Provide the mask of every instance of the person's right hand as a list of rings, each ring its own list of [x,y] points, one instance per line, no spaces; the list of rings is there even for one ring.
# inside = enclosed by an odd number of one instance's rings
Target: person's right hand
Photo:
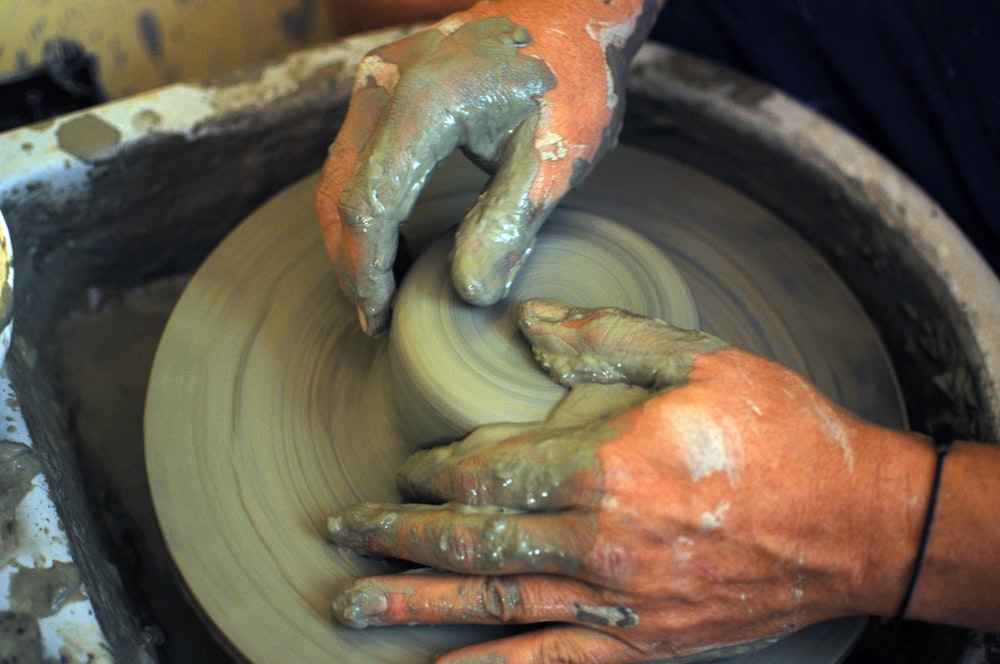
[[[562,402],[545,423],[482,427],[461,442],[416,453],[402,468],[396,484],[409,504],[362,503],[348,508],[329,520],[330,539],[361,553],[410,560],[436,571],[361,579],[344,589],[334,606],[336,618],[355,627],[419,623],[549,623],[548,627],[452,652],[438,662],[577,663],[643,662],[663,657],[717,657],[758,647],[774,637],[825,619],[860,614],[891,615],[898,609],[918,544],[935,459],[926,437],[884,430],[861,421],[831,403],[803,378],[775,363],[727,345],[712,336],[613,309],[576,309],[551,301],[528,300],[521,309],[521,326],[540,363],[561,384],[624,382],[651,389],[648,398],[622,411],[571,423],[561,417]]]
[[[480,3],[414,35],[371,51],[361,63],[347,116],[329,154],[315,201],[327,248],[343,290],[357,307],[362,328],[372,336],[386,329],[395,285],[392,272],[399,224],[405,220],[430,173],[459,146],[494,175],[460,227],[452,260],[454,283],[463,299],[482,306],[502,299],[532,246],[538,228],[566,192],[586,175],[596,161],[614,145],[621,123],[626,65],[647,34],[661,2],[626,0],[581,3],[575,0],[510,0]]]

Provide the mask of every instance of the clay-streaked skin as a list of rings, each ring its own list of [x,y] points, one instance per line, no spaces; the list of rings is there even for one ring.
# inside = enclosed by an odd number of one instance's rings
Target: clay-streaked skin
[[[583,383],[625,383],[657,390],[684,382],[697,356],[726,347],[725,342],[699,330],[682,330],[657,319],[642,317],[614,308],[594,309],[568,308],[557,302],[537,300],[520,309],[520,328],[531,341],[536,360],[556,382],[568,387]],[[584,347],[575,347],[560,334],[546,333],[552,324],[558,324],[561,329],[585,329]],[[599,347],[599,352],[590,351],[589,347]]]
[[[574,309],[552,301],[525,302],[520,323],[537,356],[565,382],[620,379],[654,388],[644,400],[574,426],[558,426],[558,413],[531,429],[492,428],[449,447],[420,454],[405,464],[398,483],[405,497],[445,505],[359,505],[332,519],[330,538],[361,553],[402,558],[443,570],[431,576],[382,576],[356,581],[335,603],[338,615],[349,615],[354,626],[408,623],[561,623],[443,656],[438,662],[640,662],[669,656],[688,661],[738,653],[770,643],[781,635],[822,620],[861,613],[892,614],[905,585],[908,560],[916,546],[933,459],[924,437],[892,433],[862,422],[833,405],[794,372],[712,338],[613,309]],[[888,544],[863,525],[876,516],[893,540]],[[857,501],[829,500],[840,495],[859,496]],[[808,483],[789,483],[788,477],[809,477]]]
[[[614,146],[623,114],[623,83],[627,65],[649,30],[662,2],[657,0],[571,1],[496,0],[483,2],[447,18],[429,29],[371,52],[361,63],[347,117],[331,149],[315,201],[328,251],[343,289],[357,307],[361,327],[372,336],[386,329],[395,285],[392,273],[399,224],[406,219],[428,176],[458,146],[494,174],[484,193],[468,213],[457,234],[452,268],[455,287],[465,300],[482,306],[502,299],[531,248],[537,230],[561,198],[588,173],[595,161]]]

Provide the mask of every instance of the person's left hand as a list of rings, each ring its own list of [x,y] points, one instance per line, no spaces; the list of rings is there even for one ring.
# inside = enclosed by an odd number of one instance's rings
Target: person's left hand
[[[316,195],[316,211],[341,288],[357,309],[362,330],[374,336],[387,329],[395,283],[393,272],[399,226],[407,217],[432,171],[458,147],[492,175],[489,182],[458,228],[452,260],[452,277],[460,297],[475,305],[490,305],[504,297],[518,270],[529,254],[540,226],[562,198],[616,142],[624,111],[624,81],[628,64],[647,32],[663,0],[621,0],[581,4],[574,0],[509,0],[479,3],[405,39],[375,49],[362,60],[346,118],[331,148]]]

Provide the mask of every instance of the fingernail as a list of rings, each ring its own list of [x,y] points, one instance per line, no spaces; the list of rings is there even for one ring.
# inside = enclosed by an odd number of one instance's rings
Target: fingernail
[[[368,334],[370,327],[367,314],[360,306],[356,310],[359,323],[360,327],[365,334]]]
[[[497,260],[482,249],[476,250],[454,251],[452,259],[452,277],[455,288],[464,300],[476,306],[491,306],[507,296],[512,284],[530,251],[529,249],[509,252],[504,258]]]
[[[509,288],[509,284],[502,286],[495,284],[489,284],[484,281],[462,280],[455,280],[455,286],[462,299],[471,304],[478,306],[491,306],[505,297]]]
[[[328,539],[333,543],[339,546],[359,551],[363,550],[367,540],[359,533],[346,524],[342,514],[328,517],[327,524]]]
[[[371,538],[377,535],[378,531],[383,531],[389,528],[398,516],[398,512],[389,506],[378,503],[359,503],[327,518],[327,526],[328,538],[335,544],[361,551],[365,551],[370,543]]]
[[[360,306],[356,309],[360,327],[365,334],[372,337],[376,337],[382,334],[385,330],[388,324],[389,318],[389,312],[386,311],[368,310]]]
[[[338,539],[341,539],[346,529],[345,528],[344,521],[342,516],[337,515],[328,517],[327,524],[327,528],[328,538],[336,543],[339,543]]]
[[[344,590],[336,600],[332,603],[333,615],[336,620],[350,627],[361,629],[380,623],[388,609],[388,599],[384,589],[374,584],[363,582],[354,582]]]
[[[530,327],[538,323],[557,323],[565,319],[571,309],[567,306],[554,300],[535,298],[522,303],[520,309],[520,319],[523,326]]]

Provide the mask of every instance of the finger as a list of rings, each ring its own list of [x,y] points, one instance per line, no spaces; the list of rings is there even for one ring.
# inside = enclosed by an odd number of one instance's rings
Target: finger
[[[656,654],[634,646],[612,634],[579,626],[560,626],[536,630],[503,639],[475,645],[452,652],[438,659],[435,664],[476,664],[482,662],[502,662],[506,664],[597,664],[609,662],[624,664],[634,662],[650,661]]]
[[[530,40],[523,29],[506,19],[493,18],[446,29],[429,29],[399,43],[382,48],[380,53],[394,62],[400,62],[403,72],[395,80],[392,97],[349,177],[339,202],[339,214],[350,229],[360,253],[356,275],[359,298],[368,302],[383,325],[388,315],[388,303],[394,288],[392,269],[398,225],[407,218],[430,173],[462,143],[491,160],[529,111],[537,109],[536,97],[553,84],[548,68],[538,60],[518,53]]]
[[[515,574],[537,572],[570,574],[580,572],[582,553],[593,539],[597,522],[590,516],[568,512],[553,514],[523,514],[500,510],[453,505],[439,506],[362,503],[328,518],[328,535],[332,542],[360,553],[408,560],[428,567],[469,574]]]
[[[346,184],[338,206],[338,212],[346,229],[344,233],[354,251],[352,275],[356,299],[365,316],[363,327],[371,334],[383,331],[388,324],[391,298],[395,290],[395,281],[392,270],[396,255],[399,225],[409,216],[417,198],[431,173],[458,145],[458,132],[454,122],[439,112],[425,110],[421,118],[409,118],[410,113],[399,113],[400,101],[398,97],[391,102],[372,138],[360,156]]]
[[[616,308],[574,308],[552,300],[534,299],[522,303],[519,312],[519,325],[532,346],[536,359],[557,382],[568,386],[583,382],[613,383],[621,382],[657,389],[683,382],[687,377],[696,358],[727,346],[723,341],[702,331],[677,328],[659,319],[644,317]]]
[[[533,145],[539,117],[535,113],[518,127],[508,142],[497,169],[484,191],[458,228],[452,259],[452,278],[457,291],[468,302],[478,305],[491,305],[505,297],[517,273],[532,249],[538,229],[554,208],[558,200],[536,198],[530,193],[539,173],[539,156]]]
[[[613,599],[609,601],[593,586],[551,575],[536,574],[507,576],[467,576],[430,572],[365,578],[350,583],[333,602],[334,618],[354,628],[403,624],[526,624],[544,622],[575,622],[606,629],[628,629],[638,624],[639,618],[631,608]]]
[[[354,208],[384,215],[399,209],[404,219],[436,164],[448,157],[461,144],[487,161],[494,161],[513,131],[530,112],[538,110],[538,97],[555,84],[548,67],[537,58],[524,56],[521,51],[531,40],[525,29],[504,18],[496,17],[463,23],[453,18],[440,25],[377,51],[389,60],[402,63],[391,100],[350,181],[346,195],[358,198]]]
[[[395,66],[386,62],[376,53],[371,53],[361,61],[347,115],[329,152],[316,194],[315,205],[327,249],[343,291],[357,307],[361,327],[374,336],[385,326],[387,308],[392,289],[391,284],[364,281],[366,273],[363,267],[372,260],[366,239],[343,221],[340,205],[344,190],[362,152],[375,129],[392,90],[392,76],[387,72]]]
[[[604,664],[611,662],[618,664],[657,661],[687,664],[720,660],[746,655],[774,644],[782,637],[768,637],[728,644],[677,648],[672,646],[667,634],[658,634],[644,641],[628,639],[629,634],[611,629],[594,630],[584,625],[545,628],[456,650],[436,660],[435,664],[476,664],[498,662],[505,664]]]
[[[405,499],[420,502],[454,502],[470,505],[490,505],[521,510],[555,510],[596,505],[600,498],[599,465],[594,452],[599,442],[606,439],[597,423],[591,435],[579,430],[551,430],[542,425],[496,425],[481,427],[460,442],[417,452],[408,459],[397,476],[397,487]]]

